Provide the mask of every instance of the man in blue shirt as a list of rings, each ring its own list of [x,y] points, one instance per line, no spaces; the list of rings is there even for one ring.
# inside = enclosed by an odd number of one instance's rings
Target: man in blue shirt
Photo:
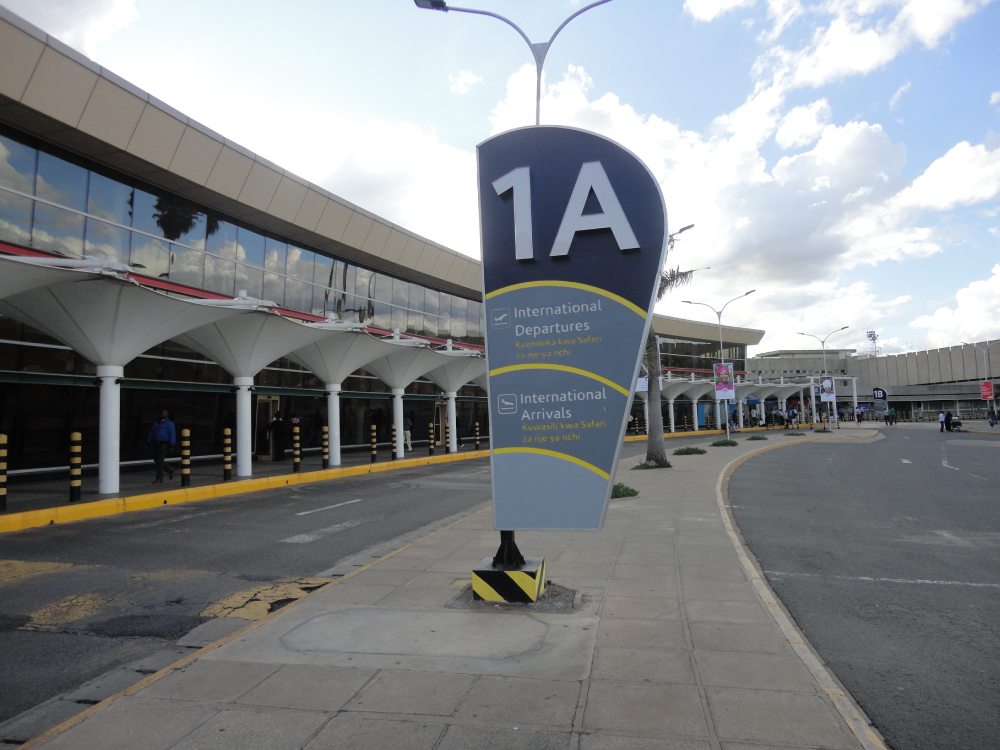
[[[146,441],[147,447],[152,445],[154,453],[154,461],[156,472],[154,483],[162,483],[165,470],[169,475],[169,479],[173,478],[174,470],[165,464],[166,457],[169,449],[175,445],[176,436],[174,423],[170,421],[167,410],[163,410],[158,420],[153,424]]]

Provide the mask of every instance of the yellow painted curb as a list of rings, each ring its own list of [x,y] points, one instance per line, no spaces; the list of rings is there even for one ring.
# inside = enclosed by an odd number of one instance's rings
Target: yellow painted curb
[[[169,505],[205,500],[262,490],[418,466],[487,457],[491,454],[489,450],[475,451],[392,461],[235,481],[227,483],[152,493],[8,514],[0,517],[0,533],[70,522]]]
[[[490,505],[469,515],[419,538],[341,577],[274,612],[192,653],[187,656],[94,705],[56,726],[35,737],[20,747],[24,750],[29,750],[38,746],[98,713],[121,699],[132,695],[176,671],[182,669],[202,656],[244,636],[298,606],[309,599],[361,573],[411,547],[435,535],[451,528],[490,509]],[[469,454],[450,454],[455,457]]]
[[[751,458],[768,451],[808,442],[838,439],[827,437],[818,437],[770,446],[753,451],[729,462],[720,474],[716,486],[716,497],[727,533],[746,574],[753,587],[784,636],[865,750],[887,750],[885,743],[862,710],[844,689],[835,676],[823,663],[783,607],[767,581],[760,573],[751,558],[752,554],[745,546],[735,527],[734,520],[728,510],[728,480],[737,467]],[[875,435],[850,437],[875,437]]]
[[[688,431],[669,433],[664,434],[665,439],[680,437],[684,436],[686,437],[706,435],[726,434],[726,429],[717,429],[707,430],[704,429],[696,431],[692,430]],[[738,432],[730,430],[730,434],[737,435],[747,432],[768,431],[783,431],[784,427],[773,427],[769,429],[764,427],[744,427]],[[627,442],[642,441],[649,439],[647,435],[638,435],[636,436],[627,436],[623,439]],[[793,430],[798,431],[812,428],[799,426]],[[790,427],[788,431],[793,431]]]

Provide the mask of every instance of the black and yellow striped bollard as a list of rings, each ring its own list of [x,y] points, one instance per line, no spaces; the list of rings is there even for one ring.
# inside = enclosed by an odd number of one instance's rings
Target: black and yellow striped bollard
[[[377,462],[377,440],[376,425],[372,424],[370,433],[371,449],[371,462],[373,463]]]
[[[190,486],[190,429],[183,429],[181,432],[181,486],[184,487]]]
[[[435,450],[435,443],[434,424],[432,421],[429,425],[429,456],[434,456]]]
[[[329,427],[324,425],[322,428],[322,469],[326,469],[329,468]]]
[[[6,511],[7,507],[7,447],[8,439],[6,434],[0,434],[0,512]]]
[[[397,455],[397,427],[394,423],[392,426],[391,443],[391,460],[395,460]]]
[[[446,454],[451,452],[450,436],[450,423],[446,421],[445,425],[445,432],[444,436],[445,450]]]
[[[292,427],[293,437],[293,472],[297,473],[301,471],[300,432],[300,427],[296,425]]]
[[[72,432],[70,443],[70,493],[69,502],[75,502],[80,501],[82,497],[82,434],[79,432]]]
[[[223,433],[223,455],[224,481],[230,481],[232,477],[232,447],[231,428],[224,428]]]
[[[480,450],[480,427],[478,421],[475,424],[475,450],[478,451]]]

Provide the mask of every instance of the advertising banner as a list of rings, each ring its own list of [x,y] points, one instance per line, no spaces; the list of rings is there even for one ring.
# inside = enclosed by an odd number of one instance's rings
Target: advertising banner
[[[727,400],[736,398],[733,365],[730,363],[714,364],[715,390],[715,398],[718,400]]]
[[[835,403],[836,401],[835,384],[833,378],[827,377],[823,377],[820,382],[820,398],[822,402],[830,402]]]
[[[990,381],[982,381],[980,385],[981,385],[981,400],[993,400],[994,396],[994,392],[993,383]]]
[[[602,525],[650,322],[653,299],[666,253],[666,212],[659,186],[647,168],[633,153],[597,134],[570,128],[535,126],[505,132],[480,144],[477,149],[490,414],[494,525],[500,529],[599,529]]]

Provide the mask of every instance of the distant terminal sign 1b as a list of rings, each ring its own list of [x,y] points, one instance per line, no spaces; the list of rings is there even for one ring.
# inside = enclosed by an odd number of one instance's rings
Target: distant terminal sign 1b
[[[568,128],[537,126],[505,132],[479,145],[478,160],[489,391],[495,527],[502,529],[599,529],[603,522],[641,356],[649,329],[652,301],[666,249],[666,214],[658,184],[644,164],[620,145],[593,133]]]

